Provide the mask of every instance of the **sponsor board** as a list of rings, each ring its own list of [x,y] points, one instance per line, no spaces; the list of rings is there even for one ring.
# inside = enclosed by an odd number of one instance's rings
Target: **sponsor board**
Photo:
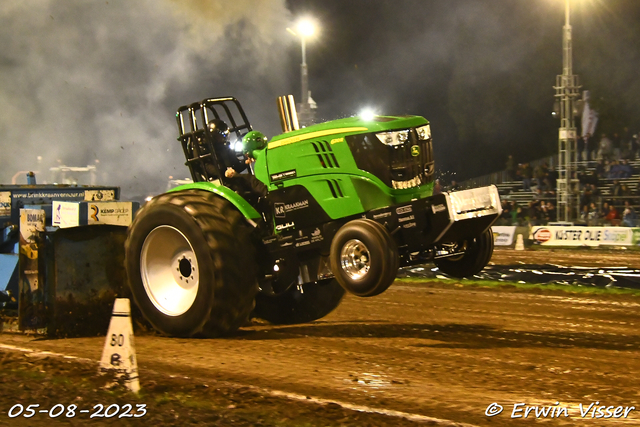
[[[40,288],[39,264],[38,260],[39,256],[38,233],[44,232],[45,228],[45,211],[40,209],[20,209],[20,235],[19,239],[20,267],[20,272],[22,287],[21,292],[26,290],[26,286],[30,292],[34,292]]]
[[[115,190],[85,190],[84,195],[84,201],[92,201],[96,202],[103,201],[111,201],[115,200]]]
[[[74,227],[79,225],[80,209],[80,203],[72,202],[66,202],[54,201],[52,207],[53,212],[52,225],[62,228]]]
[[[106,224],[127,226],[131,224],[133,217],[133,207],[131,202],[96,202],[94,203],[89,203],[89,207],[87,215],[87,224]]]
[[[596,246],[605,245],[624,246],[637,245],[639,242],[640,234],[639,229],[624,227],[615,227],[549,226],[538,226],[532,228],[532,235],[535,242],[542,245],[549,246]]]
[[[53,212],[52,225],[63,228],[75,227],[85,225],[97,225],[101,224],[125,226],[129,226],[133,218],[133,213],[137,210],[138,202],[117,202],[113,201],[103,202],[68,202],[54,201],[52,206]]]
[[[11,214],[11,193],[9,192],[0,192],[0,217],[5,216],[10,216]]]
[[[516,226],[493,226],[492,231],[494,239],[494,244],[497,246],[510,246],[514,243],[514,239],[516,230]]]

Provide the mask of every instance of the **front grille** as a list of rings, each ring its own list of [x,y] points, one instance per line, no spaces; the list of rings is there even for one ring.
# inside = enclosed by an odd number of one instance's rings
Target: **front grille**
[[[432,151],[432,140],[419,140],[414,129],[410,129],[408,140],[404,144],[392,146],[384,144],[373,134],[364,134],[347,136],[346,139],[352,152],[358,168],[371,173],[379,178],[388,186],[395,189],[407,189],[433,182],[434,166]]]

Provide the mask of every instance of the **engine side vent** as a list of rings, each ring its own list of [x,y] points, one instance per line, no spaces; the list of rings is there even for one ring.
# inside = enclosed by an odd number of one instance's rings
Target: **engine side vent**
[[[335,168],[339,167],[337,159],[331,148],[330,144],[326,141],[316,141],[311,143],[323,168]]]
[[[338,180],[332,179],[326,181],[332,194],[334,198],[342,198],[344,197],[344,193],[343,193],[339,183]]]

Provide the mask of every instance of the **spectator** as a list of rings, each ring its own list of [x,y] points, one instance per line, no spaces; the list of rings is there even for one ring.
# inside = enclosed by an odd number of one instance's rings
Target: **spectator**
[[[609,171],[608,169],[607,176],[609,178],[621,178],[622,172],[621,168],[618,161],[617,160],[613,160],[610,164]]]
[[[516,219],[517,225],[521,226],[525,224],[526,222],[526,215],[522,208],[523,207],[517,207],[516,215]]]
[[[634,208],[629,204],[631,203],[626,199],[622,218],[622,222],[623,226],[630,227],[635,227],[637,220],[637,215]]]
[[[533,176],[533,172],[532,168],[529,163],[524,163],[521,168],[521,174],[523,182],[523,190],[526,191],[531,191],[531,180]]]
[[[620,156],[621,138],[617,132],[614,132],[611,139],[612,153],[613,155],[615,160],[619,160]]]
[[[617,225],[618,220],[619,222],[619,217],[618,212],[616,208],[613,204],[611,204],[609,210],[605,219],[609,224],[613,225]]]
[[[628,160],[627,159],[623,159],[619,165],[620,175],[621,178],[630,178],[633,174],[634,171],[632,166],[630,165]]]
[[[592,226],[593,226],[597,225],[600,213],[595,203],[593,202],[589,205],[587,225]]]
[[[619,180],[614,180],[614,181],[611,187],[610,186],[609,194],[613,197],[617,197],[621,196],[621,186]]]
[[[604,178],[605,174],[605,164],[603,160],[601,159],[597,161],[597,162],[595,170],[597,178],[597,179],[601,179]]]
[[[609,213],[610,209],[609,203],[605,201],[599,215],[599,224],[604,225],[607,221],[607,217]]]
[[[502,206],[502,212],[500,217],[498,221],[496,222],[502,225],[511,225],[511,207],[508,201],[507,201],[503,199],[501,202]]]
[[[539,225],[539,219],[540,219],[538,214],[537,203],[533,200],[528,203],[528,207],[526,215],[527,220],[530,226],[531,225]]]
[[[620,186],[620,196],[626,197],[631,196],[631,192],[627,185],[623,183]]]
[[[557,184],[558,173],[553,166],[548,169],[546,180],[547,184],[547,188],[548,190],[552,190],[556,188]]]
[[[557,219],[557,212],[553,203],[551,202],[547,202],[546,207],[548,222],[555,222]]]
[[[581,208],[582,208],[586,206],[588,210],[588,207],[592,200],[591,199],[592,194],[591,187],[591,186],[587,184],[583,188],[582,193],[580,197],[580,204]]]
[[[544,181],[547,175],[548,168],[546,163],[543,163],[535,167],[535,176],[537,183],[537,185],[538,189],[543,188],[544,188]]]
[[[593,139],[591,134],[587,133],[582,137],[583,143],[583,150],[582,159],[583,161],[587,161],[592,160],[595,156],[593,152]]]
[[[545,193],[543,193],[542,189],[539,187],[538,187],[535,192],[535,194],[534,198],[539,201],[544,200],[546,197]]]
[[[579,136],[577,139],[577,161],[585,161],[587,160],[584,155],[585,148],[585,144],[586,140],[585,141],[585,136]]]
[[[612,152],[612,142],[605,133],[602,133],[597,154],[597,159],[600,160],[602,159],[607,160],[611,158]]]
[[[583,223],[588,224],[589,216],[589,206],[590,205],[586,204],[582,206],[581,210],[580,219]]]
[[[518,213],[522,210],[519,210],[519,209],[514,201],[513,201],[511,202],[510,203],[511,225],[518,225]]]

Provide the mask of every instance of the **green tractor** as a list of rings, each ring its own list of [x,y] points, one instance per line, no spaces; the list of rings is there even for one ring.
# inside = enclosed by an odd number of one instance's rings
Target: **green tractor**
[[[324,317],[338,306],[346,291],[362,298],[381,294],[394,282],[399,268],[432,261],[445,274],[462,278],[479,273],[488,263],[493,253],[492,224],[502,212],[498,191],[494,186],[433,195],[434,168],[430,123],[420,116],[377,116],[369,120],[355,117],[336,120],[299,129],[292,96],[278,98],[283,133],[270,139],[253,130],[238,100],[232,97],[214,98],[179,108],[176,114],[180,141],[193,182],[153,198],[136,214],[126,241],[126,267],[133,297],[144,316],[158,331],[171,336],[219,336],[233,332],[253,316],[275,324],[305,323]]]

